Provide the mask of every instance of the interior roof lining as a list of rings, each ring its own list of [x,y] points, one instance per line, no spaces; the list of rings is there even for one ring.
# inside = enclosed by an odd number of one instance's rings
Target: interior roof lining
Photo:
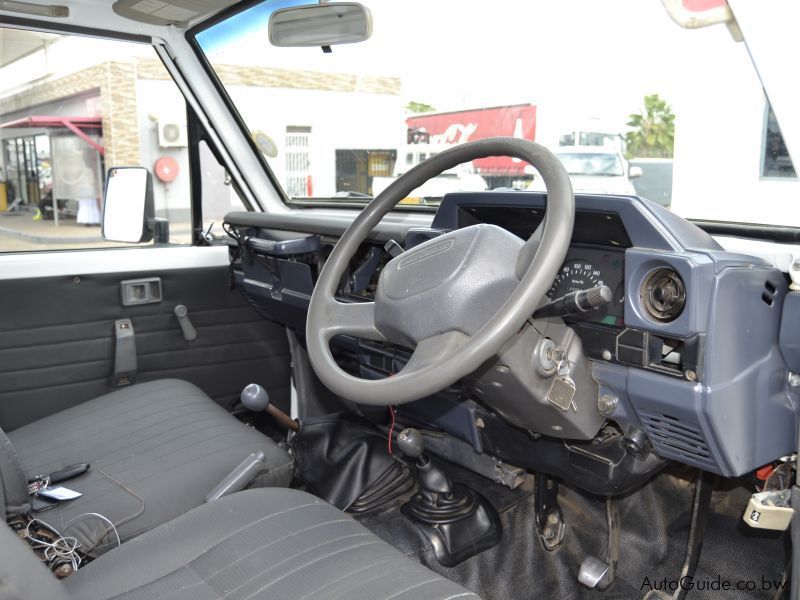
[[[183,29],[187,29],[205,20],[237,3],[238,0],[116,0],[112,5],[112,10],[122,17],[135,22],[161,26],[173,25]]]

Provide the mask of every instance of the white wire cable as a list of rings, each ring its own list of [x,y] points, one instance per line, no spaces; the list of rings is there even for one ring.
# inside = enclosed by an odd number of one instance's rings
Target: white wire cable
[[[29,521],[25,529],[25,535],[35,549],[44,549],[44,556],[47,561],[51,561],[57,557],[70,561],[74,571],[77,571],[81,563],[81,558],[77,551],[79,544],[78,540],[74,537],[64,536],[57,530],[46,522],[34,518]],[[51,531],[56,537],[55,541],[43,540],[33,536],[30,531],[30,528],[33,523],[37,523],[41,526]]]
[[[89,512],[77,516],[69,520],[62,526],[62,530],[65,531],[72,525],[76,523],[87,519],[88,518],[95,518],[103,521],[109,525],[110,529],[114,534],[116,538],[117,544],[119,547],[121,544],[121,539],[116,527],[112,521],[106,517],[98,513],[93,512]],[[103,537],[109,533],[108,529]]]

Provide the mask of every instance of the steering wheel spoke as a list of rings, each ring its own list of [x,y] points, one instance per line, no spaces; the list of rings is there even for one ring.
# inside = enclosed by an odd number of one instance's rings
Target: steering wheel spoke
[[[322,333],[327,341],[337,335],[346,335],[378,341],[385,341],[385,337],[376,329],[374,316],[375,302],[341,302],[333,298],[329,298],[325,305],[326,317]]]
[[[406,365],[401,371],[401,373],[412,373],[440,363],[444,359],[468,343],[471,337],[466,334],[459,331],[449,331],[428,338],[419,342],[411,357]]]

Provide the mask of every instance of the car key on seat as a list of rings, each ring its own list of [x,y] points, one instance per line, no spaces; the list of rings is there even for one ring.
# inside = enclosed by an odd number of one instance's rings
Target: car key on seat
[[[63,482],[78,476],[88,471],[91,466],[87,463],[78,463],[63,468],[50,474],[48,477],[49,483],[52,484]]]

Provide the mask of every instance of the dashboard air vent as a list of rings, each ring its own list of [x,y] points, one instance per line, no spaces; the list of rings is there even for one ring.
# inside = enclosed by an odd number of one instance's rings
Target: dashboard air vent
[[[675,417],[664,414],[641,413],[642,421],[649,438],[658,453],[663,456],[702,467],[714,467],[715,461],[700,429]]]
[[[776,286],[769,281],[765,282],[765,288],[761,296],[763,302],[769,306],[772,306],[774,299],[775,294],[777,290]]]
[[[669,268],[659,268],[649,274],[642,284],[640,295],[641,304],[649,317],[659,322],[672,322],[682,313],[686,300],[686,290],[683,280],[677,272]]]

